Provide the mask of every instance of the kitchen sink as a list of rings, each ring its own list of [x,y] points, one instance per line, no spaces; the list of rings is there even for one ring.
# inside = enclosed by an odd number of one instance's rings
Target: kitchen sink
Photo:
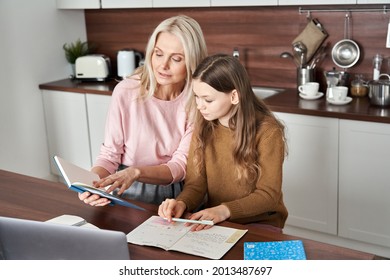
[[[284,89],[268,87],[266,87],[255,86],[251,88],[253,89],[255,95],[259,98],[261,99],[265,99],[274,95],[280,93],[284,91]]]

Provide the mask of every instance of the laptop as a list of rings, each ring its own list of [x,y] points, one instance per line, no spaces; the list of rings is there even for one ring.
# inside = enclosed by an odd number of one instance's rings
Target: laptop
[[[126,260],[130,259],[126,237],[123,232],[99,229],[79,227],[13,218],[3,217],[0,216],[0,259],[23,260]]]

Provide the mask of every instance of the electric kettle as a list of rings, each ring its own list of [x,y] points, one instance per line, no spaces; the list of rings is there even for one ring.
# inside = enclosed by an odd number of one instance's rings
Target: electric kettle
[[[141,60],[143,56],[140,52],[130,49],[123,49],[118,51],[117,58],[117,72],[118,77],[122,78],[122,79],[132,74],[138,65]]]

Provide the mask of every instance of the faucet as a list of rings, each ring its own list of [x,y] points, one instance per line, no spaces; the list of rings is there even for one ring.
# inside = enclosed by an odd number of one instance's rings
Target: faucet
[[[238,60],[239,56],[239,51],[237,47],[235,47],[233,51],[233,57],[237,58]]]

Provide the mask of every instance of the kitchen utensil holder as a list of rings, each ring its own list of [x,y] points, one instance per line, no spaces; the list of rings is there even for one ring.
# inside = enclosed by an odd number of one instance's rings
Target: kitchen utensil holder
[[[303,68],[299,67],[297,69],[297,88],[301,85],[302,85],[309,82],[315,82],[315,70],[316,69],[307,67]]]

